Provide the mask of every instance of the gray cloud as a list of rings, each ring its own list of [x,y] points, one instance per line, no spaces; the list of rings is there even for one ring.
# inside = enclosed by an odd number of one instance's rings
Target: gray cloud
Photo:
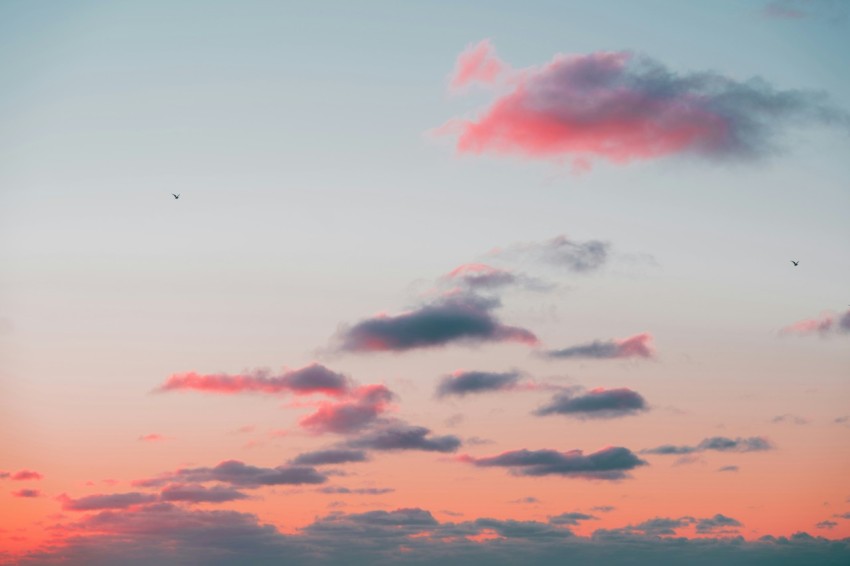
[[[511,389],[518,381],[521,375],[517,372],[508,372],[500,373],[476,371],[458,372],[443,377],[438,385],[437,392],[437,397],[456,396],[463,396],[468,394]]]
[[[774,447],[765,437],[755,437],[743,438],[739,437],[734,439],[723,437],[711,437],[705,439],[695,446],[686,446],[664,445],[653,448],[641,450],[642,454],[675,455],[690,454],[695,452],[708,451],[733,452],[742,452],[765,451],[774,449]]]
[[[131,506],[154,502],[158,500],[157,495],[135,492],[127,493],[103,494],[91,495],[76,499],[69,498],[65,494],[58,499],[62,502],[62,509],[70,511],[87,511],[113,509],[123,509]]]
[[[197,484],[173,484],[165,487],[161,492],[160,496],[163,501],[176,502],[199,503],[218,503],[246,499],[247,495],[235,489],[225,486],[217,486],[207,487]]]
[[[579,524],[581,521],[594,520],[598,519],[597,517],[579,512],[572,512],[570,513],[564,513],[554,516],[549,517],[549,523],[553,524],[574,526]]]
[[[461,444],[460,439],[454,435],[432,436],[430,430],[424,427],[408,425],[400,422],[387,423],[387,424],[356,439],[349,441],[348,445],[355,448],[361,448],[382,451],[416,450],[438,452],[454,452]]]
[[[544,355],[551,358],[602,359],[645,358],[650,358],[654,355],[651,345],[652,337],[648,332],[619,340],[595,341],[561,349],[545,351]]]
[[[326,494],[346,494],[369,495],[380,495],[393,492],[396,490],[392,488],[350,488],[338,486],[327,486],[329,487],[320,488],[319,492]]]
[[[610,389],[606,390],[600,388],[581,394],[577,394],[567,391],[556,394],[548,404],[535,411],[536,415],[544,416],[554,414],[573,416],[579,418],[613,418],[637,414],[648,409],[645,399],[638,393],[627,388]]]
[[[560,475],[570,477],[605,480],[617,480],[629,477],[627,472],[646,463],[625,447],[609,447],[587,455],[580,451],[560,452],[553,450],[521,450],[506,452],[492,457],[476,458],[465,456],[463,460],[479,467],[508,467],[514,475],[529,476]]]
[[[500,323],[490,312],[500,304],[496,299],[486,299],[472,295],[465,295],[443,298],[409,312],[393,316],[380,316],[364,320],[342,331],[339,336],[341,341],[340,350],[353,352],[404,351],[419,348],[439,347],[454,343],[506,342],[537,343],[537,338],[533,333],[523,328],[507,326]]]
[[[363,462],[368,460],[367,453],[361,450],[341,449],[329,449],[303,453],[299,455],[291,462],[296,465],[308,465],[312,466],[332,464],[337,464],[353,462]]]
[[[287,485],[318,484],[323,483],[327,480],[326,476],[310,466],[297,466],[293,465],[265,468],[248,465],[238,460],[224,461],[213,467],[185,468],[150,479],[133,481],[133,485],[144,487],[153,487],[172,482],[180,482],[201,483],[213,481],[225,483],[244,488],[250,489],[273,485]]]

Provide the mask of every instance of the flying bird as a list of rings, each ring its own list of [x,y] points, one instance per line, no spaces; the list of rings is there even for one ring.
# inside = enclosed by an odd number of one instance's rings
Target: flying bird
[[[793,265],[796,266],[799,264],[799,261],[790,260]]]
[[[173,195],[174,199],[178,199],[180,198],[180,194],[176,194],[172,193],[172,197]]]

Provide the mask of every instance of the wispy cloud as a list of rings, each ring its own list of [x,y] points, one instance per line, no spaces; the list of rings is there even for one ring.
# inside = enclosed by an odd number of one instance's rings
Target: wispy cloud
[[[804,335],[817,334],[825,336],[845,334],[850,335],[850,309],[842,313],[825,313],[818,318],[806,319],[794,323],[781,329],[780,333],[785,334],[797,334]]]
[[[597,341],[544,352],[545,356],[552,358],[599,359],[648,358],[653,358],[655,353],[652,344],[652,335],[648,333],[643,333],[631,337],[617,340]]]
[[[746,452],[765,451],[775,449],[771,442],[763,437],[755,437],[743,438],[739,437],[734,439],[723,437],[711,437],[705,439],[695,446],[689,446],[663,445],[653,448],[641,450],[641,453],[645,454],[668,455],[677,455],[690,454],[696,452],[708,451],[731,452]]]
[[[351,385],[347,376],[334,372],[322,365],[314,363],[303,368],[285,371],[278,375],[272,375],[270,371],[261,369],[249,373],[237,374],[199,374],[192,372],[172,375],[166,382],[156,390],[162,392],[182,390],[193,390],[225,394],[234,394],[248,392],[277,393],[288,393],[299,395],[318,393],[334,396],[347,395]]]

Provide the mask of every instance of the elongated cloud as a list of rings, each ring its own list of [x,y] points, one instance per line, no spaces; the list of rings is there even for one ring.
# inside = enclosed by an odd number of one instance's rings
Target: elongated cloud
[[[251,489],[264,486],[281,485],[319,484],[327,481],[327,477],[310,466],[287,465],[268,468],[252,466],[237,460],[226,460],[213,467],[184,468],[155,478],[134,481],[133,485],[145,487],[155,487],[175,482],[180,483],[194,483],[217,482],[229,484],[233,486]]]
[[[389,423],[381,428],[370,432],[359,438],[353,440],[348,443],[351,447],[369,449],[379,451],[400,451],[415,450],[435,452],[454,452],[461,444],[460,439],[454,435],[436,436],[431,435],[431,431],[425,427],[408,425],[404,423]]]
[[[36,471],[23,469],[13,474],[11,474],[10,478],[15,481],[21,481],[40,480],[44,477],[42,474]]]
[[[510,90],[498,98],[475,119],[452,119],[438,129],[438,133],[457,135],[457,153],[485,153],[510,154],[539,159],[572,159],[576,166],[586,169],[594,157],[619,164],[680,154],[689,154],[715,160],[752,159],[775,151],[777,134],[795,124],[850,124],[847,114],[831,106],[822,93],[796,90],[777,90],[762,79],[737,81],[712,72],[676,74],[659,61],[627,51],[593,53],[585,55],[558,55],[549,64],[512,73]],[[495,69],[500,63],[487,43],[478,53],[478,60],[468,56],[463,61],[485,60]],[[460,77],[477,76],[472,70]],[[463,69],[480,68],[470,64]]]
[[[14,491],[11,493],[13,497],[24,498],[36,498],[41,497],[42,493],[36,489],[22,489],[20,490]]]
[[[320,488],[319,491],[325,494],[344,494],[367,495],[380,495],[396,491],[392,488],[352,488],[327,486],[329,487]]]
[[[590,520],[595,520],[599,518],[588,514],[576,512],[571,512],[569,513],[564,513],[554,516],[549,517],[549,523],[559,525],[568,525],[572,526],[580,524],[580,522]]]
[[[299,425],[317,432],[351,433],[364,428],[376,420],[387,408],[394,396],[391,391],[382,385],[369,385],[358,388],[353,394],[353,400],[335,403],[321,403],[317,411],[301,420]]]
[[[818,318],[802,320],[783,328],[780,332],[784,334],[797,334],[804,335],[817,334],[824,336],[845,334],[850,335],[850,309],[840,314],[832,313],[827,313]]]
[[[76,499],[70,498],[64,494],[58,498],[61,501],[63,510],[72,511],[90,511],[110,509],[124,509],[128,507],[154,502],[159,499],[156,495],[137,492],[131,492],[127,493],[103,494],[92,495]]]
[[[266,370],[258,370],[245,374],[199,374],[192,372],[172,375],[157,391],[194,390],[225,394],[233,394],[247,392],[278,393],[289,393],[300,395],[319,393],[334,396],[340,396],[348,393],[351,384],[344,375],[334,372],[322,365],[314,363],[303,368],[287,371],[279,375],[272,375]]]
[[[551,265],[577,273],[591,272],[600,269],[609,259],[611,245],[607,242],[599,240],[576,241],[564,235],[559,235],[551,239],[539,242],[528,242],[515,244],[502,249],[492,250],[491,255],[515,258],[528,259]]]
[[[517,282],[517,276],[512,272],[480,263],[471,263],[461,265],[450,272],[443,278],[447,280],[464,284],[468,288],[473,290],[480,289],[493,289],[508,286]]]
[[[506,452],[492,457],[478,458],[463,455],[462,460],[479,467],[507,467],[513,475],[532,476],[559,475],[569,477],[604,480],[617,480],[629,477],[627,472],[646,463],[625,447],[608,447],[586,455],[580,449],[567,452],[560,452],[553,450],[520,450]]]
[[[490,312],[499,305],[498,301],[469,295],[464,296],[443,298],[412,311],[393,316],[384,315],[362,321],[340,333],[341,349],[350,352],[405,351],[418,348],[438,347],[454,343],[506,342],[518,342],[528,344],[537,344],[537,337],[526,329],[502,325]]]
[[[235,489],[225,486],[217,486],[208,487],[198,484],[171,484],[162,489],[160,496],[161,500],[172,502],[201,503],[219,503],[245,499],[249,496]]]
[[[638,393],[627,388],[609,389],[597,388],[582,394],[577,394],[567,391],[556,394],[548,404],[534,412],[540,416],[557,414],[582,418],[614,418],[637,414],[648,409],[645,399]]]
[[[308,465],[313,466],[367,461],[368,457],[365,451],[348,449],[329,449],[303,453],[298,456],[291,462],[296,465]]]
[[[495,51],[488,40],[483,40],[477,44],[469,47],[458,56],[455,67],[450,80],[451,89],[460,89],[476,82],[487,84],[493,83],[505,69],[505,64],[496,56]]]
[[[645,454],[668,455],[682,455],[705,451],[736,452],[750,452],[771,450],[774,448],[770,441],[763,437],[755,437],[743,438],[739,437],[734,439],[723,437],[711,437],[705,439],[695,446],[687,446],[663,445],[653,448],[643,450],[640,452]]]
[[[648,332],[618,340],[598,341],[545,352],[546,357],[555,358],[600,359],[645,358],[651,358],[655,355],[652,345],[652,336]]]
[[[443,377],[438,385],[437,392],[437,397],[457,396],[510,389],[516,385],[520,377],[519,372],[511,372],[499,373],[475,371],[458,371]]]
[[[727,532],[743,525],[737,520],[733,518],[725,516],[721,514],[717,514],[713,517],[709,518],[699,519],[696,524],[696,532],[700,534],[716,533],[721,532]]]

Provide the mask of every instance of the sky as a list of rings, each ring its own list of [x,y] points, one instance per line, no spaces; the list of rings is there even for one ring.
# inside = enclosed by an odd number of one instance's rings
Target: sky
[[[438,2],[98,1],[39,2],[4,0],[0,5],[0,290],[0,563],[19,564],[490,564],[846,564],[850,558],[850,261],[850,71],[850,6],[840,1],[814,0]]]

